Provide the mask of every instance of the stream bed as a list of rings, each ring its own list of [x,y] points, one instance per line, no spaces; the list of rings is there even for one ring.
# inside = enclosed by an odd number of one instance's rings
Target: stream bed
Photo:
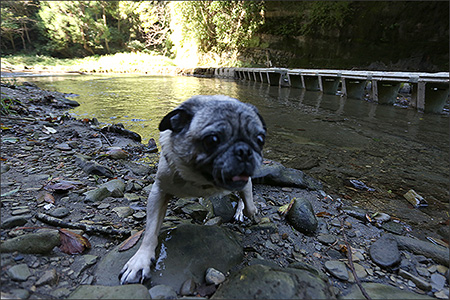
[[[177,76],[106,75],[56,76],[22,77],[17,80],[33,82],[42,88],[70,94],[80,105],[69,112],[76,118],[97,118],[100,122],[112,124],[121,123],[128,129],[140,133],[145,144],[151,137],[158,142],[159,133],[157,129],[161,118],[183,101],[196,94],[224,94],[255,105],[267,123],[268,135],[264,153],[265,158],[278,161],[288,167],[299,169],[323,182],[325,192],[336,198],[341,198],[363,208],[387,213],[411,225],[411,233],[422,238],[430,236],[448,241],[449,209],[449,114],[422,114],[411,108],[380,105],[371,102],[291,88],[272,87],[267,84],[227,79],[204,78]],[[425,199],[429,206],[416,209],[402,196],[412,189]],[[356,179],[368,188],[359,189],[352,184]]]

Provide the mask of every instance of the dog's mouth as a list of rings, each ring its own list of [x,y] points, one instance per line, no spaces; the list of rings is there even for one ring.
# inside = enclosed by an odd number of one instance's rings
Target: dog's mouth
[[[231,180],[234,182],[248,182],[248,181],[250,177],[251,176],[244,174],[239,175],[233,176]]]

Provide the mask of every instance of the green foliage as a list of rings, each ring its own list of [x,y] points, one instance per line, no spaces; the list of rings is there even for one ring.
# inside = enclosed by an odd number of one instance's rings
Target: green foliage
[[[17,104],[21,106],[21,102],[19,100],[7,98],[1,98],[0,101],[0,114],[3,115],[16,114],[16,112],[14,109],[14,108]]]
[[[312,1],[311,4],[310,18],[308,23],[303,27],[303,33],[308,34],[320,30],[324,31],[327,30],[338,29],[342,27],[353,11],[351,1]]]
[[[182,18],[183,30],[184,36],[192,36],[197,39],[200,50],[204,52],[212,51],[217,53],[238,50],[248,46],[252,41],[253,35],[261,25],[264,20],[263,16],[264,6],[262,1],[186,1],[177,3],[177,9]]]
[[[35,1],[1,1],[1,49],[7,52],[16,51],[16,47],[21,44],[23,49],[27,49],[27,45],[31,44],[30,32],[35,26],[36,21],[33,17],[37,8]]]

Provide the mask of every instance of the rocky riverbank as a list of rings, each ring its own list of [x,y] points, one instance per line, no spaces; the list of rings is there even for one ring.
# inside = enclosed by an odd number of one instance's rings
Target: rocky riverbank
[[[174,199],[170,204],[160,237],[159,257],[153,270],[152,280],[144,285],[119,286],[117,276],[124,263],[137,249],[138,239],[145,222],[145,202],[156,171],[158,152],[154,143],[142,144],[139,135],[118,125],[108,126],[89,119],[73,119],[65,112],[77,103],[64,94],[41,90],[31,84],[17,86],[1,84],[5,111],[17,113],[2,116],[1,191],[1,253],[1,299],[120,298],[126,299],[155,298],[271,298],[317,298],[364,299],[362,290],[372,298],[409,299],[448,298],[449,248],[409,236],[409,226],[384,213],[369,211],[355,207],[341,199],[334,199],[321,189],[321,183],[297,170],[286,168],[277,163],[265,161],[255,179],[254,194],[261,218],[256,225],[248,221],[237,223],[232,220],[237,196],[219,197],[208,199]]]

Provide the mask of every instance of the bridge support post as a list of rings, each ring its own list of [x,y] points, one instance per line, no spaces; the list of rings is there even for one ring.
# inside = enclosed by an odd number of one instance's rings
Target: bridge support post
[[[419,110],[421,110],[427,113],[441,113],[445,104],[448,99],[449,95],[449,83],[427,82],[419,80],[418,84],[413,84],[413,88],[411,105]]]
[[[293,74],[288,73],[288,77],[290,84],[291,87],[296,88],[305,88],[304,85],[302,76],[299,74]]]
[[[401,82],[395,81],[384,81],[372,80],[372,99],[380,104],[390,104],[390,105],[394,104],[400,88]]]
[[[320,76],[319,75],[322,88],[321,89],[323,93],[328,94],[333,94],[333,95],[337,93],[338,87],[340,82],[340,78],[339,77],[327,76]]]
[[[309,91],[320,91],[321,89],[320,79],[319,76],[315,75],[303,75],[303,78],[306,90]]]
[[[355,79],[342,77],[342,91],[348,98],[362,99],[364,95],[364,92],[366,84],[366,80],[362,79]]]

